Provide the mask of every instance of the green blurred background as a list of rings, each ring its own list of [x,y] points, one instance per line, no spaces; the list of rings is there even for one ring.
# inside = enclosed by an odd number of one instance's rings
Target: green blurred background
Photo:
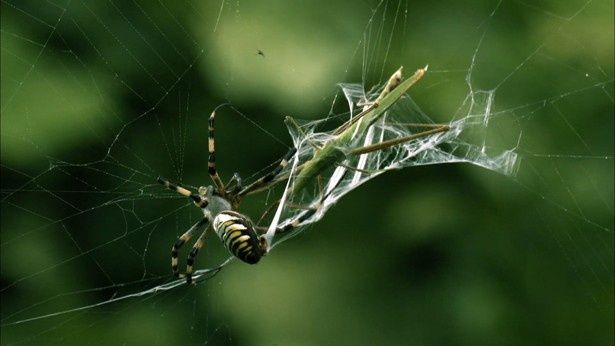
[[[5,1],[1,3],[2,179],[1,268],[2,344],[214,344],[267,345],[376,344],[425,345],[561,344],[613,345],[613,1],[468,1],[329,1],[325,2],[243,1],[96,1]],[[234,262],[202,285],[138,297],[29,322],[14,322],[98,303],[144,290],[169,280],[169,247],[198,217],[199,212],[154,183],[158,173],[193,186],[206,184],[206,118],[215,106],[228,101],[243,113],[221,112],[217,119],[217,157],[224,180],[239,171],[246,179],[280,157],[292,143],[281,121],[287,115],[314,120],[329,114],[339,82],[363,82],[369,89],[403,64],[408,72],[429,63],[431,73],[410,93],[422,110],[438,123],[451,120],[469,92],[466,75],[471,67],[471,89],[494,90],[493,117],[486,135],[492,149],[515,148],[522,157],[518,176],[507,177],[465,164],[419,167],[385,174],[347,195],[317,224],[277,248],[256,267]],[[200,268],[213,266],[225,259],[224,249],[214,238],[196,261]],[[263,195],[247,203],[243,211],[256,218],[270,199]],[[333,112],[344,113],[343,103],[337,102]]]

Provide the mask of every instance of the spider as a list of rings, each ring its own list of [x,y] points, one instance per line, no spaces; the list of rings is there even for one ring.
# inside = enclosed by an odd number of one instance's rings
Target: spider
[[[208,172],[215,186],[200,187],[197,194],[162,177],[157,178],[159,183],[176,192],[191,199],[203,211],[203,218],[195,224],[177,239],[171,250],[171,262],[173,274],[177,277],[184,276],[189,285],[192,281],[194,260],[199,251],[203,247],[207,231],[211,226],[230,253],[245,263],[256,264],[268,251],[268,242],[265,236],[267,228],[255,226],[249,218],[237,211],[244,196],[263,190],[280,181],[279,175],[296,153],[296,148],[291,148],[274,169],[248,186],[243,187],[239,175],[235,173],[225,187],[216,169],[214,131],[215,109],[209,117],[208,136]],[[404,87],[395,95],[391,93],[402,81],[402,67],[392,75],[378,98],[363,107],[363,111],[336,128],[332,133],[335,137],[321,146],[313,144],[316,148],[314,156],[296,168],[302,171],[293,184],[293,191],[300,191],[313,176],[319,176],[321,172],[332,165],[337,165],[346,168],[343,174],[354,168],[343,164],[343,160],[346,155],[362,155],[449,130],[450,126],[442,124],[408,124],[408,126],[428,129],[420,132],[353,149],[346,154],[335,148],[344,146],[344,141],[348,141],[356,130],[370,126],[397,99],[425,74],[427,67],[416,71],[414,75],[404,83]],[[320,201],[308,207],[298,207],[305,210],[275,229],[275,234],[282,234],[300,226],[317,212],[329,194],[324,194]],[[191,239],[194,233],[202,229],[203,231],[194,244],[187,258],[187,265],[185,274],[180,275],[178,268],[178,253],[180,248]],[[386,104],[380,108],[380,102]],[[357,172],[366,172],[358,168]],[[386,96],[390,99],[385,102]],[[296,124],[290,120],[291,125]]]
[[[203,218],[191,227],[176,240],[171,250],[171,264],[174,277],[185,277],[187,284],[192,283],[192,279],[194,260],[200,249],[204,246],[207,232],[211,226],[229,252],[242,261],[251,264],[256,264],[267,252],[268,246],[267,241],[263,236],[267,229],[256,227],[250,219],[237,211],[242,200],[247,195],[264,189],[269,186],[282,171],[296,152],[296,148],[291,148],[272,171],[258,179],[250,185],[243,187],[239,176],[236,172],[225,186],[216,169],[214,130],[215,109],[209,117],[208,128],[208,172],[215,186],[200,187],[197,194],[162,177],[158,177],[157,181],[169,189],[191,199],[203,212]],[[187,265],[185,274],[180,274],[178,268],[178,256],[180,248],[191,239],[197,230],[202,230],[187,258]],[[315,210],[309,209],[292,222],[278,230],[284,232],[299,226],[301,222],[312,216]]]

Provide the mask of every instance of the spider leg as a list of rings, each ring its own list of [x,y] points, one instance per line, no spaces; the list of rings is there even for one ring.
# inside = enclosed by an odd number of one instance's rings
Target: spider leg
[[[331,186],[333,187],[329,187],[329,191],[323,194],[321,198],[317,201],[306,207],[302,206],[298,206],[286,205],[292,208],[299,209],[303,209],[303,211],[301,212],[291,220],[276,228],[275,235],[282,234],[286,233],[296,228],[300,227],[303,223],[309,219],[315,214],[322,208],[323,204],[327,199],[335,190],[335,186]],[[258,227],[257,231],[263,234],[267,232],[267,227]],[[341,176],[339,180],[340,182],[344,178],[348,171],[344,171]],[[323,193],[322,187],[320,187],[320,193]],[[339,184],[339,182],[335,184]]]
[[[178,266],[178,257],[179,249],[188,241],[189,241],[193,234],[196,230],[201,228],[209,222],[208,218],[204,218],[199,221],[191,227],[183,234],[179,237],[172,247],[171,252],[171,263],[172,271],[175,277],[179,277]]]
[[[228,194],[232,195],[235,194],[243,189],[242,180],[239,174],[235,172],[229,181],[226,186],[226,190]]]
[[[195,258],[199,251],[205,244],[205,239],[208,229],[206,228],[201,234],[193,246],[188,256],[187,261],[186,273],[185,276],[187,284],[191,284],[192,282],[193,266]]]
[[[287,223],[282,226],[278,226],[275,233],[276,235],[283,234],[292,230],[300,226],[305,221],[314,215],[321,207],[320,203],[319,203],[311,207],[306,207],[304,211],[299,214],[295,219]],[[257,233],[264,234],[268,231],[268,227],[256,227]]]
[[[265,187],[274,180],[274,179],[287,165],[289,161],[293,156],[296,152],[296,148],[291,148],[287,153],[281,160],[279,164],[272,171],[241,190],[238,194],[239,197],[242,197],[246,195],[255,190],[261,189]]]
[[[191,198],[197,207],[201,208],[205,208],[209,202],[206,198],[194,193],[187,189],[179,185],[173,183],[166,179],[162,177],[157,178],[158,183],[163,185],[169,189],[174,191],[186,197]]]
[[[320,201],[306,207],[288,204],[286,205],[295,209],[303,209],[303,211],[296,216],[292,221],[286,222],[283,226],[278,226],[275,233],[276,235],[285,233],[300,226],[303,222],[307,220],[315,214],[321,207],[323,201],[327,198],[329,194],[327,194],[322,197]],[[263,226],[259,226],[254,229],[260,234],[264,234],[268,232],[268,227]],[[267,214],[271,211],[272,207],[277,207],[281,200],[277,200],[265,213]],[[259,222],[264,219],[265,215],[264,214]]]
[[[215,185],[216,185],[221,195],[224,195],[225,190],[224,185],[220,177],[217,172],[216,166],[215,153],[214,123],[215,121],[215,109],[211,114],[208,121],[208,150],[209,154],[208,159],[208,172]]]

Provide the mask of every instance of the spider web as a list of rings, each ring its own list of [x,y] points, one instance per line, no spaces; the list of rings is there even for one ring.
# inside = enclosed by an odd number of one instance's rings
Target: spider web
[[[328,209],[337,203],[339,199],[362,184],[388,171],[410,167],[451,163],[469,163],[506,175],[515,176],[517,169],[518,157],[513,148],[506,150],[487,146],[484,128],[489,122],[493,92],[479,91],[469,95],[458,111],[465,113],[460,118],[451,120],[446,130],[438,131],[442,125],[436,124],[406,95],[385,112],[381,118],[364,132],[354,131],[349,141],[340,145],[338,149],[346,154],[343,161],[323,172],[318,178],[311,181],[311,185],[304,188],[295,188],[302,178],[301,167],[319,155],[319,151],[337,136],[334,132],[320,132],[316,129],[327,126],[327,122],[334,122],[332,118],[308,122],[296,128],[289,124],[289,131],[293,136],[293,142],[298,151],[287,173],[290,177],[277,209],[278,213],[269,227],[267,237],[271,242],[280,228],[302,219],[300,226],[295,228],[294,234],[301,232],[302,228],[322,219]],[[356,105],[373,102],[378,99],[379,92],[365,93],[362,84],[342,84],[341,87],[351,112]],[[418,138],[403,143],[358,155],[352,155],[351,150],[401,138],[414,138]],[[307,215],[306,206],[314,209],[314,215],[303,221],[302,215]],[[434,132],[423,136],[426,131]],[[367,105],[361,109],[370,110]]]
[[[351,233],[333,234],[340,225],[357,226],[353,218],[387,230],[383,235],[356,235],[381,239],[374,246],[407,254],[408,248],[398,246],[436,237],[433,230],[452,230],[470,240],[494,236],[493,253],[479,251],[495,261],[525,261],[574,285],[567,294],[588,305],[574,320],[600,321],[586,335],[600,339],[612,324],[613,292],[613,35],[612,2],[588,1],[527,3],[520,1],[495,1],[472,5],[378,1],[349,7],[343,1],[305,14],[282,3],[255,4],[225,1],[204,5],[193,2],[16,2],[2,0],[2,289],[2,343],[111,343],[149,340],[177,344],[177,338],[200,343],[271,342],[271,334],[290,342],[307,333],[316,338],[338,338],[337,332],[293,324],[286,306],[338,306],[327,298],[325,286],[304,298],[292,295],[298,284],[311,286],[315,279],[304,277],[307,270],[319,270],[319,280],[334,283],[345,274],[379,287],[389,278],[379,265],[384,258],[339,250]],[[272,252],[255,268],[235,263],[213,236],[197,260],[197,289],[189,289],[169,275],[168,260],[170,246],[201,214],[183,199],[162,189],[154,180],[160,174],[193,188],[209,183],[206,166],[207,114],[225,101],[232,105],[217,113],[216,136],[219,168],[226,180],[237,170],[248,184],[272,168],[291,144],[300,152],[283,173],[291,178],[248,201],[242,210],[256,221],[268,208],[277,212],[260,223],[272,230],[297,218],[309,206],[323,206],[290,235],[274,239]],[[428,63],[428,74],[365,133],[357,134],[344,150],[421,131],[407,124],[449,124],[451,130],[344,161],[344,166],[332,167],[300,194],[292,193],[299,165],[315,154],[314,145],[330,139],[330,131],[361,111],[361,102],[374,100],[390,74],[403,64],[406,76]],[[303,242],[316,249],[336,249],[343,258],[353,258],[363,271],[378,272],[374,277],[361,276],[350,262],[302,261],[313,254],[300,247]],[[521,301],[531,306],[548,288],[534,270],[514,280],[519,291],[532,293]],[[456,230],[461,211],[475,206],[498,214],[476,217],[476,232]],[[498,201],[495,207],[458,204],[460,191]],[[345,204],[381,200],[382,212],[374,203],[358,212],[343,210]],[[438,186],[420,186],[427,181],[414,171],[443,175]],[[284,114],[299,119],[302,132],[283,127]],[[345,344],[368,340],[359,335],[341,337]],[[420,322],[401,334],[423,335]],[[398,288],[409,297],[419,284]],[[390,276],[408,271],[403,261]],[[424,337],[424,343],[442,343],[443,339]],[[533,35],[515,35],[519,25]],[[566,312],[554,309],[547,312],[566,317]],[[278,245],[297,234],[303,238]],[[543,259],[553,255],[559,266]],[[520,220],[513,229],[506,220]],[[396,204],[417,206],[407,211]]]

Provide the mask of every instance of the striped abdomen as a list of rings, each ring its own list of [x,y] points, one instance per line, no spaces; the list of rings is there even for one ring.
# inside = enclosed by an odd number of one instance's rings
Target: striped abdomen
[[[213,228],[227,249],[235,256],[246,263],[253,264],[258,262],[265,252],[250,220],[238,213],[230,210],[220,212],[215,218],[213,224]]]

